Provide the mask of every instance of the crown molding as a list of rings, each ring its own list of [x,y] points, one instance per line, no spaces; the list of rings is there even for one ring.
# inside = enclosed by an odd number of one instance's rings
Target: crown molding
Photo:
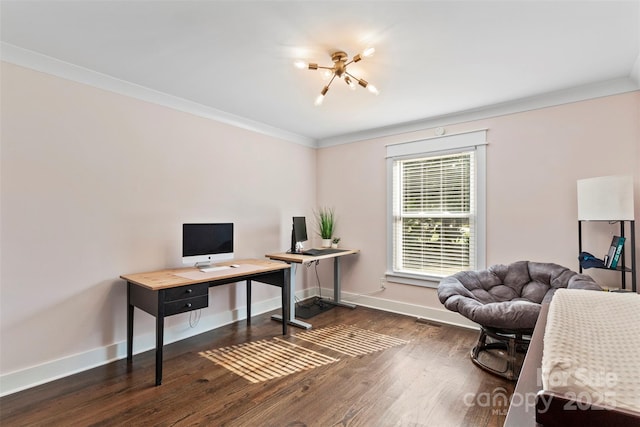
[[[443,127],[456,124],[545,108],[597,98],[625,93],[640,90],[640,82],[631,76],[593,84],[580,86],[521,99],[453,113],[405,123],[326,138],[318,140],[317,144],[318,148],[322,148],[377,138],[396,135],[438,127]],[[640,67],[640,60],[636,62],[636,67]]]
[[[0,60],[69,80],[156,104],[258,133],[313,148],[321,148],[417,131],[539,109],[634,91],[640,90],[640,54],[628,77],[621,78],[567,89],[507,102],[390,126],[370,129],[317,140],[313,138],[294,133],[181,98],[138,85],[104,74],[0,41]]]
[[[236,127],[295,143],[314,148],[316,147],[316,139],[294,133],[213,108],[129,82],[57,59],[7,43],[0,42],[0,60],[73,81],[177,110],[230,125]]]

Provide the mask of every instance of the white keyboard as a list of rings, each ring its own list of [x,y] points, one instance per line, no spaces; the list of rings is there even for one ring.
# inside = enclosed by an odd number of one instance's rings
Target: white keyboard
[[[198,269],[202,272],[212,272],[226,270],[232,268],[229,266],[214,266],[210,267],[201,267]]]

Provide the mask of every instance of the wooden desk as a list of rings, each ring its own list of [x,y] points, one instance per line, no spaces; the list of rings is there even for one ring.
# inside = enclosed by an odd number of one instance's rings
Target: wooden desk
[[[340,258],[347,255],[356,254],[361,251],[357,249],[342,249],[341,252],[336,252],[328,254],[318,255],[313,256],[295,253],[275,253],[266,255],[269,259],[283,261],[289,264],[303,264],[325,259],[334,259],[334,300],[324,300],[331,304],[355,309],[355,305],[341,302],[341,295],[340,268]],[[276,320],[288,319],[288,322],[282,322],[305,329],[309,329],[313,326],[308,323],[295,319],[295,270],[291,269],[291,284],[288,317],[285,315],[281,316],[275,315],[271,317]]]
[[[291,276],[291,266],[285,263],[255,259],[246,259],[217,264],[222,265],[236,264],[240,267],[204,273],[195,268],[181,268],[134,274],[122,275],[121,278],[127,281],[127,360],[131,363],[133,354],[133,331],[134,309],[136,307],[156,317],[156,375],[155,384],[160,385],[162,381],[162,368],[164,317],[207,307],[209,295],[207,288],[246,280],[247,294],[247,323],[250,323],[251,313],[251,284],[252,280],[280,287],[282,291],[282,317],[288,317]],[[287,335],[287,323],[283,321],[282,334]]]

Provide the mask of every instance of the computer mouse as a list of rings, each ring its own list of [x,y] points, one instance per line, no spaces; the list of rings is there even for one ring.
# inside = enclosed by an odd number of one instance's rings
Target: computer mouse
[[[231,265],[230,266],[230,267],[235,268],[237,268],[241,266],[237,264],[233,264]]]

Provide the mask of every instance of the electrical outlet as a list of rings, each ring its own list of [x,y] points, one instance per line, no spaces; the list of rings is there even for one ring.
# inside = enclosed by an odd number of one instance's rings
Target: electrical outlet
[[[386,279],[383,277],[381,277],[380,280],[380,289],[386,289]]]

